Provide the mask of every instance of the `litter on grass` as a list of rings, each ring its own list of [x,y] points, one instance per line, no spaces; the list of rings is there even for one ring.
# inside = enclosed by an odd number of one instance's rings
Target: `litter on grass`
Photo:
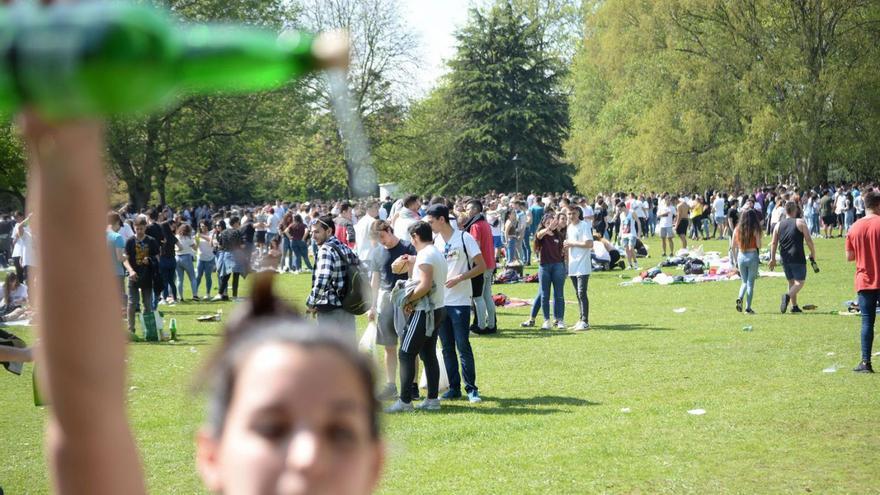
[[[673,312],[681,314],[687,311],[687,308],[677,308],[673,309]]]
[[[825,354],[827,355],[825,356],[835,356],[835,352],[829,352]]]
[[[197,353],[198,352],[196,348],[194,347],[190,347],[189,350],[189,352],[193,353]]]
[[[693,409],[691,410],[687,410],[688,414],[695,415],[703,415],[707,412],[703,409]]]
[[[838,366],[837,365],[833,365],[829,367],[822,370],[824,374],[825,373],[834,373],[838,370]]]
[[[747,325],[743,327],[742,326],[742,330],[747,332],[751,332],[753,329],[752,325]]]
[[[626,414],[631,412],[631,409],[629,407],[625,407],[620,410],[621,413],[625,413]]]

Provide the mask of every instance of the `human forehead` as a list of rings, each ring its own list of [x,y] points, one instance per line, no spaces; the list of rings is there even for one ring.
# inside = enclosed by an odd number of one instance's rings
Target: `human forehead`
[[[346,412],[369,409],[368,401],[360,386],[355,368],[335,351],[328,348],[307,349],[293,344],[273,343],[260,346],[245,356],[238,368],[238,375],[230,409],[251,412],[269,408],[276,409],[295,410],[301,413],[310,410],[314,412]]]

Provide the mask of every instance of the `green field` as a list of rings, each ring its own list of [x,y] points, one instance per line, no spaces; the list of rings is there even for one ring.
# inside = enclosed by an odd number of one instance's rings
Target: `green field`
[[[817,304],[819,309],[801,315],[781,314],[777,310],[785,279],[763,277],[757,281],[754,317],[734,311],[738,281],[688,285],[619,287],[621,271],[593,274],[589,290],[593,331],[580,333],[519,328],[528,308],[501,309],[497,335],[473,338],[478,384],[485,402],[473,406],[462,400],[444,404],[440,413],[421,412],[384,418],[389,455],[381,492],[387,493],[878,493],[880,437],[875,424],[880,397],[880,376],[851,373],[859,357],[859,318],[836,315],[845,300],[853,299],[852,265],[845,262],[842,239],[816,241],[821,274],[810,273],[800,304]],[[164,310],[167,317],[177,317],[182,337],[178,344],[131,344],[129,408],[152,494],[203,493],[194,465],[194,433],[203,416],[202,401],[190,391],[194,374],[218,341],[219,323],[196,323],[196,316],[214,311],[218,304],[186,303]],[[9,495],[48,492],[42,434],[46,411],[32,406],[30,365],[22,377],[0,373],[0,484]],[[281,275],[281,290],[292,301],[303,302],[310,279],[305,275]],[[536,284],[496,285],[496,291],[527,299],[535,294]],[[566,305],[567,323],[573,324],[577,305]],[[706,242],[706,250],[722,250],[723,242]],[[705,416],[688,415],[688,409],[705,408]],[[32,332],[14,328],[29,342]],[[657,257],[640,261],[643,267],[657,262]],[[648,244],[657,252],[660,243],[653,238]],[[822,371],[835,365],[840,368],[835,374]],[[89,328],[82,328],[82,338],[89,339]],[[566,299],[575,300],[568,283]],[[234,305],[222,305],[228,315]]]

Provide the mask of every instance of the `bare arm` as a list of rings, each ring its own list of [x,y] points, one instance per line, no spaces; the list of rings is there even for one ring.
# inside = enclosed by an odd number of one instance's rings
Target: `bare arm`
[[[433,276],[433,267],[429,264],[423,264],[418,266],[419,282],[415,289],[408,297],[406,301],[408,303],[416,301],[428,294],[431,288]]]
[[[33,352],[31,348],[18,348],[2,345],[4,346],[0,346],[0,362],[29,362],[33,360]]]
[[[798,218],[797,222],[797,226],[803,235],[807,245],[810,252],[810,258],[815,259],[816,255],[815,246],[805,221]]]
[[[770,257],[769,266],[771,270],[775,267],[776,261],[776,252],[778,244],[778,236],[779,224],[777,223],[773,230],[770,249]],[[760,243],[761,236],[757,237],[759,243]],[[760,244],[757,248],[760,249]]]
[[[43,279],[36,299],[42,309],[38,330],[43,342],[38,351],[44,387],[52,404],[48,426],[48,453],[55,492],[62,494],[144,494],[145,490],[140,462],[127,420],[125,406],[125,333],[119,331],[118,315],[111,310],[119,305],[109,304],[96,308],[93,301],[113,301],[120,298],[111,265],[102,261],[106,258],[105,217],[108,207],[102,156],[105,149],[102,126],[95,122],[72,122],[60,125],[48,124],[31,115],[26,115],[23,126],[28,150],[31,201],[38,214],[36,224],[39,259]],[[76,198],[78,214],[63,216],[63,227],[56,212],[69,210],[69,198]],[[82,280],[90,280],[91,291],[82,291]]]

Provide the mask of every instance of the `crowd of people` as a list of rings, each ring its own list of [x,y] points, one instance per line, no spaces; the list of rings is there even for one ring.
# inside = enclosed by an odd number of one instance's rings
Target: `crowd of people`
[[[372,411],[375,399],[391,401],[386,413],[441,409],[441,401],[466,397],[472,404],[481,402],[471,336],[498,332],[492,286],[498,269],[537,265],[538,283],[529,318],[521,326],[534,327],[539,311],[543,317],[542,329],[590,330],[588,282],[593,270],[640,269],[638,258],[648,253],[643,238],[659,236],[664,258],[687,250],[689,239],[729,239],[731,258],[742,279],[735,309],[751,313],[763,236],[770,235],[770,270],[780,257],[789,286],[781,298],[780,311],[800,312],[797,298],[816,253],[814,238],[845,235],[848,258],[857,262],[856,288],[862,315],[862,360],[854,371],[870,373],[875,311],[880,290],[880,194],[875,185],[853,185],[802,191],[781,186],[734,194],[712,191],[701,194],[600,194],[593,199],[569,194],[488,194],[482,197],[406,197],[398,199],[296,203],[277,201],[268,205],[216,208],[206,205],[175,210],[167,206],[137,211],[129,206],[107,213],[106,244],[121,296],[126,302],[128,329],[134,335],[136,313],[184,301],[186,288],[192,300],[238,300],[240,280],[255,272],[312,273],[311,290],[304,298],[305,313],[316,317],[317,327],[304,322],[274,294],[267,278],[256,281],[245,315],[228,326],[226,344],[211,365],[212,389],[227,392],[212,396],[212,407],[220,412],[200,437],[199,462],[207,486],[224,487],[219,472],[236,470],[222,457],[231,441],[248,435],[226,423],[248,415],[231,404],[233,381],[276,384],[276,393],[301,393],[301,384],[269,374],[287,370],[294,374],[342,365],[361,385],[350,390],[362,410]],[[20,317],[28,304],[28,287],[38,282],[36,244],[29,224],[31,217],[16,213],[0,220],[0,262],[13,264],[0,293],[0,317]],[[368,320],[376,324],[376,343],[384,348],[384,386],[374,396],[371,376],[362,357],[353,352],[356,312],[346,305],[354,266],[370,285],[365,307]],[[371,453],[372,465],[361,466],[360,483],[374,483],[383,454],[376,450],[376,419],[372,412],[354,427],[359,445]],[[579,302],[573,325],[566,325],[565,307],[566,276]],[[417,360],[421,361],[427,381],[426,397],[418,405]],[[435,349],[439,340],[449,388],[440,396],[440,366]],[[0,350],[2,359],[31,360],[31,350]],[[244,353],[248,363],[267,360],[266,366],[237,362]],[[342,400],[339,389],[323,399]],[[244,392],[244,403],[260,401]],[[215,295],[211,278],[219,280]],[[302,351],[321,348],[321,354]],[[308,394],[324,394],[309,388]]]

